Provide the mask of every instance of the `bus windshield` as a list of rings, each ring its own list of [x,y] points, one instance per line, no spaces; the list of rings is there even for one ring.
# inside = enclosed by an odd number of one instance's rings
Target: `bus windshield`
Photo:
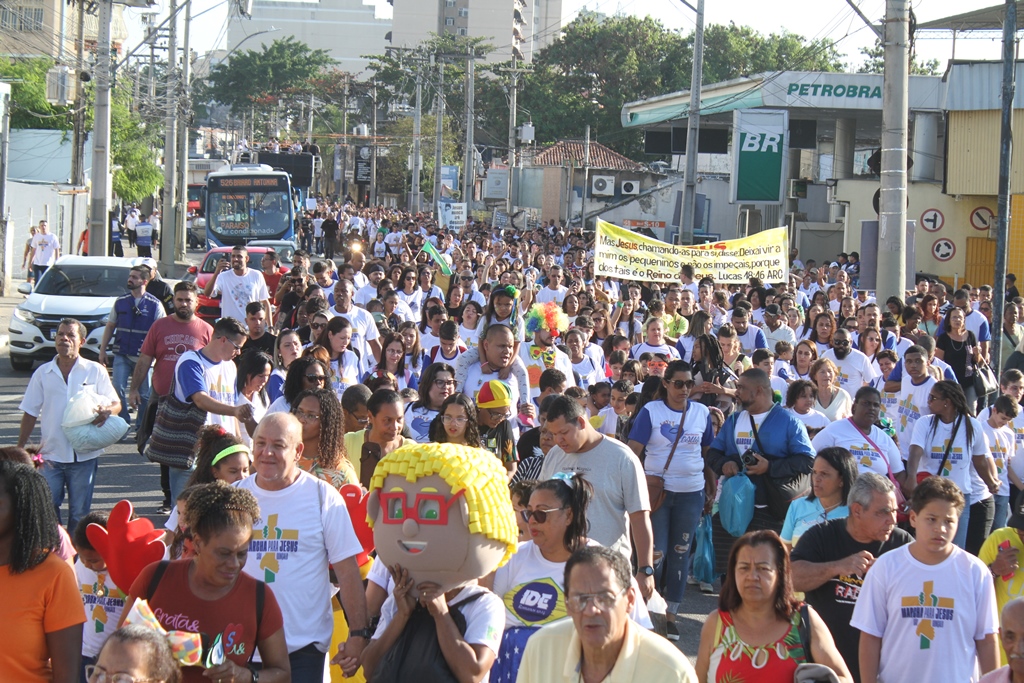
[[[208,190],[207,233],[213,241],[224,246],[242,244],[254,239],[290,239],[293,233],[293,210],[287,178],[241,177],[211,179]]]

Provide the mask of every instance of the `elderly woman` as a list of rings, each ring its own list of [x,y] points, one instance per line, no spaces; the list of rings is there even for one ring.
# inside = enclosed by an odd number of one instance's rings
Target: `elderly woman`
[[[839,372],[830,359],[820,358],[811,365],[810,378],[814,385],[816,394],[816,399],[813,408],[825,415],[828,419],[833,421],[843,419],[850,416],[852,412],[852,400],[848,393],[839,386]]]
[[[802,605],[793,595],[788,551],[775,531],[763,530],[748,533],[736,540],[730,553],[728,567],[719,599],[719,609],[709,615],[702,630],[695,669],[700,683],[726,683],[730,681],[747,680],[762,683],[790,683],[799,664],[812,661],[830,667],[842,683],[852,683],[852,678],[825,623],[811,607]],[[810,657],[805,651],[800,632],[803,618],[809,620]]]

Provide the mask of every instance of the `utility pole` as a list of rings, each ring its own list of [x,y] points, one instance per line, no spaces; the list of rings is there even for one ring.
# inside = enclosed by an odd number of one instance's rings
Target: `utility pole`
[[[475,183],[476,172],[475,167],[474,128],[475,56],[470,47],[467,51],[467,64],[465,117],[466,121],[465,166],[463,177],[463,187],[462,200],[467,203],[467,213],[470,211]]]
[[[508,193],[506,203],[506,214],[511,216],[513,209],[513,169],[518,167],[516,130],[517,116],[517,99],[518,83],[522,74],[529,73],[532,69],[525,67],[517,67],[517,58],[513,55],[511,68],[504,68],[500,70],[510,75],[509,97],[510,101],[508,162],[509,174]]]
[[[410,212],[421,212],[421,201],[420,182],[422,161],[421,154],[422,93],[422,64],[418,63],[416,73],[416,100],[414,114],[413,145],[411,165],[412,177],[410,204]]]
[[[1017,28],[1016,0],[1006,0],[1003,31],[1003,69],[1001,113],[1000,160],[998,184],[997,222],[996,231],[996,248],[992,329],[1000,331],[996,334],[1001,341],[1003,325],[1002,318],[1005,303],[1005,284],[1011,203],[1010,199],[1012,144],[1012,120],[1015,91],[1015,36]],[[992,343],[991,348],[992,367],[998,373],[1001,367],[1001,343]]]
[[[585,129],[584,154],[583,168],[584,174],[583,189],[581,199],[581,229],[585,230],[586,204],[586,200],[589,183],[590,151],[591,136],[590,135],[591,130],[589,123]]]
[[[441,196],[441,170],[443,163],[443,123],[445,106],[443,85],[444,81],[444,60],[437,61],[436,55],[430,55],[431,68],[437,64],[439,78],[435,101],[436,124],[435,153],[433,192],[431,210],[436,212],[438,203]]]
[[[183,260],[186,252],[187,233],[186,228],[187,223],[189,143],[189,124],[191,108],[191,89],[190,85],[191,73],[190,30],[192,0],[184,0],[185,9],[181,77],[179,95],[173,99],[178,113],[178,161],[177,173],[178,195],[172,233],[161,236],[161,245],[167,240],[168,247],[173,247],[172,255],[175,260]],[[161,246],[161,258],[164,251]]]
[[[689,108],[687,123],[687,138],[685,180],[681,222],[679,227],[678,244],[693,244],[693,224],[696,211],[696,180],[699,142],[700,112],[704,43],[704,0],[697,0],[695,38],[693,54]]]
[[[0,84],[4,91],[0,99],[0,244],[3,248],[3,254],[0,261],[3,265],[3,271],[0,275],[0,296],[8,296],[12,295],[13,255],[13,250],[6,247],[13,242],[8,219],[7,206],[7,184],[10,120],[10,85]]]
[[[84,172],[84,161],[86,109],[85,87],[81,76],[85,70],[84,32],[85,0],[79,0],[78,5],[76,50],[77,54],[77,65],[73,123],[73,138],[71,182],[74,187],[81,187],[85,185]],[[71,220],[72,246],[79,226],[78,215],[79,199],[78,195],[72,195],[71,202]]]
[[[877,283],[877,299],[884,301],[891,296],[904,297],[906,286],[906,229],[908,116],[907,103],[908,86],[909,0],[886,0],[884,40],[883,120],[881,146],[881,178]]]
[[[377,98],[377,86],[375,78],[372,83],[372,105],[373,109],[372,113],[371,172],[370,195],[370,202],[371,206],[377,206],[377,123],[378,115],[377,111],[378,107]]]
[[[313,118],[314,98],[314,94],[310,92],[309,112],[307,134],[306,141],[308,146],[312,144],[313,132]]]
[[[110,152],[110,137],[111,115],[110,109],[112,0],[98,0],[99,11],[96,66],[92,168],[92,187],[89,229],[89,254],[106,255],[108,251],[109,218],[111,199]]]
[[[162,222],[159,267],[164,274],[172,272],[176,258],[174,244],[176,219],[177,149],[178,83],[176,77],[177,55],[177,0],[170,0],[169,9],[171,17],[168,28],[168,61],[166,79],[166,96],[167,102],[165,128],[164,167],[164,185],[162,195]]]

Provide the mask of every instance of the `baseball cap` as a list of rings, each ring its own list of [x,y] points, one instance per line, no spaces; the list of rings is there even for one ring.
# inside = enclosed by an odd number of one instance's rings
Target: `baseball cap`
[[[506,383],[500,380],[490,380],[483,385],[477,394],[476,400],[478,407],[485,409],[508,407],[512,406],[512,400],[510,388]]]
[[[379,264],[372,264],[367,266],[365,270],[365,274],[371,274],[377,272],[384,272],[384,267]]]
[[[764,315],[780,316],[782,312],[780,306],[777,304],[773,303],[766,306],[764,310]]]

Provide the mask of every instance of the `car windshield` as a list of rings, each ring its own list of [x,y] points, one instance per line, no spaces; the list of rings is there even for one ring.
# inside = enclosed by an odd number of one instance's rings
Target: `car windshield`
[[[126,293],[126,284],[131,266],[109,266],[59,264],[49,267],[33,292],[40,294],[59,296],[94,297],[117,297]]]
[[[224,252],[215,252],[209,253],[204,261],[200,272],[206,274],[210,274],[215,273],[218,261],[222,258],[226,259],[230,261],[230,251]],[[262,254],[255,255],[257,259],[254,263],[254,254],[249,254],[248,261],[248,267],[259,270],[261,267],[258,259],[262,258]]]

